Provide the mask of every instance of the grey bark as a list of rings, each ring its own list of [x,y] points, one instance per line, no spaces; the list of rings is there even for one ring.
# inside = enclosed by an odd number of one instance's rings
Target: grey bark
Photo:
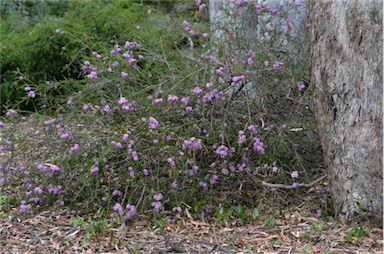
[[[383,2],[378,0],[313,0],[308,4],[311,38],[311,72],[317,121],[322,144],[324,151],[325,165],[328,171],[330,186],[330,191],[333,197],[334,208],[337,218],[345,222],[359,220],[378,219],[378,223],[382,224],[383,200],[383,134],[382,130],[383,118],[383,60]]]

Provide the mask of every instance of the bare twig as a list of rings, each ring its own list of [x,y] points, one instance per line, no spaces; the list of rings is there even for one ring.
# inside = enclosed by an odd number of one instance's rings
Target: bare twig
[[[192,241],[198,243],[209,245],[212,245],[217,247],[217,250],[222,251],[226,253],[233,253],[233,252],[222,247],[221,247],[220,243],[216,243],[210,242],[203,240],[195,239],[186,237],[182,235],[171,233],[169,233],[169,236],[171,236],[179,238],[185,240]]]
[[[294,189],[300,187],[304,187],[308,188],[311,187],[320,182],[327,176],[325,175],[318,179],[308,184],[299,184],[296,186],[289,185],[277,184],[268,183],[264,181],[262,181],[262,185],[273,188],[290,189]]]
[[[229,251],[225,249],[224,249],[218,240],[216,234],[215,226],[213,225],[212,224],[212,229],[214,234],[214,238],[216,243],[216,245],[212,251],[216,249],[220,251],[220,250],[225,252],[228,253],[233,253]]]

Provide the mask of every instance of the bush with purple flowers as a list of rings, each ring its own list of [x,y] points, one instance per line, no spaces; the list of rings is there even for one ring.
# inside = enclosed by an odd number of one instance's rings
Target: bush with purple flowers
[[[10,134],[8,142],[0,142],[6,158],[2,164],[0,183],[2,189],[16,189],[20,213],[39,208],[49,209],[54,216],[64,210],[70,215],[103,209],[112,221],[124,223],[135,218],[138,213],[149,213],[155,216],[170,216],[168,222],[175,222],[186,208],[197,214],[205,205],[240,206],[251,209],[266,200],[275,200],[262,185],[263,181],[298,186],[302,182],[310,182],[321,161],[319,148],[304,82],[308,82],[305,58],[307,51],[294,40],[289,40],[283,35],[284,29],[273,30],[258,23],[263,35],[254,45],[242,45],[243,36],[234,24],[227,27],[219,22],[215,23],[214,30],[226,29],[227,45],[219,45],[200,15],[207,9],[201,2],[194,18],[178,22],[177,27],[179,35],[191,42],[192,49],[164,50],[162,38],[157,36],[145,41],[142,36],[147,31],[165,29],[165,24],[154,25],[141,21],[139,30],[135,25],[123,38],[117,38],[106,48],[93,49],[84,60],[80,70],[86,82],[79,83],[71,93],[64,94],[62,103],[39,127],[52,145],[51,152],[41,154],[32,161],[17,161],[13,156],[18,139]],[[280,26],[289,24],[288,17],[298,11],[298,7],[293,4],[284,9],[245,2],[231,7],[232,13],[248,7],[257,17],[284,18]],[[18,79],[18,83],[23,84],[30,100],[44,99],[45,91],[26,79]],[[49,81],[44,84],[54,90],[65,83]],[[289,199],[290,193],[299,189],[279,192],[279,199]],[[18,113],[16,109],[9,109],[3,124]],[[55,36],[71,36],[71,31],[61,28]],[[166,22],[155,10],[147,13]],[[301,132],[289,131],[304,126]],[[225,195],[223,202],[219,197]]]

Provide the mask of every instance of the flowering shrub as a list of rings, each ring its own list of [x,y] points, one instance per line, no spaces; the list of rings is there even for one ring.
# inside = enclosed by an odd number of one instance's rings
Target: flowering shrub
[[[304,149],[313,139],[303,145],[300,152],[295,140],[290,135],[288,128],[304,121],[303,116],[309,114],[301,112],[299,117],[281,115],[289,104],[295,103],[294,110],[306,104],[305,89],[306,73],[288,52],[283,57],[281,52],[289,48],[275,44],[282,35],[268,30],[252,48],[239,55],[241,36],[232,36],[236,29],[226,31],[232,38],[229,51],[225,53],[209,39],[208,28],[185,20],[178,24],[183,35],[201,42],[202,47],[195,50],[193,56],[185,56],[185,52],[179,51],[180,55],[172,60],[172,53],[166,55],[164,50],[154,47],[155,42],[141,40],[140,32],[151,27],[132,30],[132,34],[113,43],[110,48],[91,52],[88,58],[83,60],[82,74],[88,80],[79,90],[69,95],[57,111],[55,116],[44,122],[43,130],[61,149],[53,161],[44,157],[27,167],[10,159],[2,165],[1,184],[3,188],[21,183],[20,212],[26,212],[37,206],[47,207],[55,215],[67,205],[76,206],[78,210],[66,209],[69,214],[78,213],[103,207],[115,221],[124,222],[134,218],[135,214],[149,210],[156,214],[173,214],[170,223],[180,217],[183,209],[191,206],[194,212],[199,212],[206,204],[216,202],[218,194],[225,194],[229,205],[241,202],[248,206],[255,205],[248,201],[257,197],[262,181],[266,180],[298,186],[298,182],[309,180],[304,164],[313,165],[317,163],[312,157],[306,162],[301,159],[298,152],[307,157],[310,151]],[[231,12],[247,6],[257,15],[288,15],[270,7],[246,2],[232,6]],[[31,99],[45,98],[27,79],[22,78],[17,82],[25,84],[25,91]],[[14,147],[10,141],[0,147],[5,151],[12,151]],[[198,13],[205,12],[206,5],[198,0]],[[78,124],[88,130],[81,135],[75,130]],[[57,29],[57,36],[67,36],[70,32]],[[7,117],[15,117],[17,112],[11,108],[7,113]],[[242,185],[249,187],[252,191],[241,194]],[[314,135],[312,127],[305,135]],[[289,7],[295,12],[297,5]],[[154,15],[152,11],[147,11],[148,15]]]

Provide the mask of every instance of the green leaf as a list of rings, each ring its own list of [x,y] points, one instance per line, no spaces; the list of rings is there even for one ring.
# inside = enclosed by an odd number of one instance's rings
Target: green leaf
[[[154,219],[154,221],[158,226],[162,228],[163,226],[164,228],[164,220],[163,219],[157,220],[159,219]]]
[[[256,208],[254,209],[252,215],[253,213],[253,217],[255,217],[255,218],[259,216],[259,210]]]
[[[275,225],[275,219],[272,217],[268,217],[264,222],[264,227],[267,229],[273,228]]]

